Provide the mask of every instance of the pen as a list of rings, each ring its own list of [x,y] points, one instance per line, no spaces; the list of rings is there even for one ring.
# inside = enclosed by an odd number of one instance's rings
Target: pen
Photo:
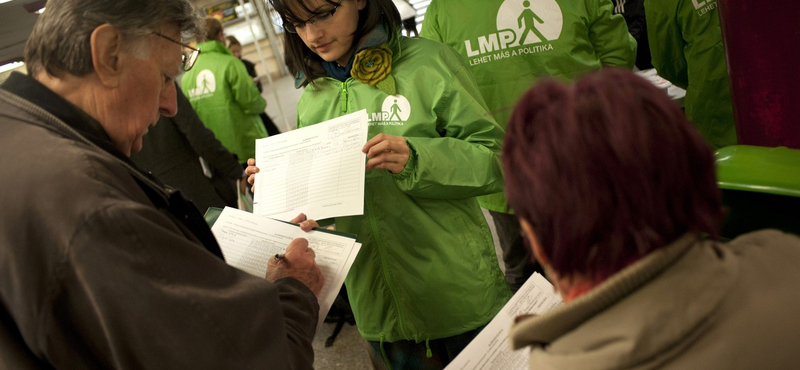
[[[275,260],[278,261],[279,261],[285,258],[285,254],[275,254],[274,257]]]

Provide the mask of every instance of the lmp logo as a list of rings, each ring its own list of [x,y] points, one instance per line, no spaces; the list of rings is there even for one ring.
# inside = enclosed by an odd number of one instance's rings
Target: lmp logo
[[[498,10],[496,25],[498,32],[494,33],[471,40],[464,40],[468,57],[473,57],[509,48],[527,45],[547,43],[559,38],[563,24],[563,14],[556,0],[505,0]]]
[[[703,0],[698,2],[698,0],[692,0],[693,6],[694,4],[695,9],[699,9],[706,5],[707,2],[715,2],[713,1],[709,1]]]
[[[407,121],[411,113],[411,109],[409,101],[403,95],[389,95],[382,103],[381,111],[371,113],[370,122],[369,121],[370,126],[401,126]]]
[[[698,15],[703,15],[707,13],[707,12],[716,8],[716,0],[692,0],[693,5],[698,13]]]
[[[196,83],[195,88],[189,91],[189,97],[210,96],[215,92],[216,88],[216,84],[214,74],[210,70],[206,69],[198,73],[196,79]]]

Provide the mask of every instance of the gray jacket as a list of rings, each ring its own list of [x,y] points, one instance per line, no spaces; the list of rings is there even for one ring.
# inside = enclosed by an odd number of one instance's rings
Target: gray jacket
[[[531,346],[530,368],[539,370],[554,369],[792,369],[800,364],[800,318],[800,290],[797,286],[800,276],[800,238],[773,230],[765,230],[744,235],[726,244],[702,241],[688,235],[662,250],[654,253],[630,266],[584,295],[543,315],[525,319],[514,326],[511,337],[514,347]]]
[[[0,218],[0,369],[53,368],[180,369],[232,369],[237,368],[310,369],[313,361],[312,341],[319,307],[311,291],[293,278],[272,283],[229,266],[217,254],[219,249],[197,210],[142,172],[114,148],[97,122],[28,76],[12,75],[0,88],[0,149],[4,158],[0,163],[0,189],[4,216]]]

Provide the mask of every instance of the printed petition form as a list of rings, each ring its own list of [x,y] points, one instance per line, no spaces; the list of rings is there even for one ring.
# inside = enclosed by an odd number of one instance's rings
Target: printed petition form
[[[363,215],[366,155],[360,151],[367,140],[368,118],[366,110],[362,110],[314,125],[262,139],[256,140],[256,161],[259,171],[256,175],[254,198],[254,213],[285,221],[289,221],[301,213],[305,213],[308,218],[318,220],[342,216]]]
[[[526,282],[512,297],[495,317],[444,370],[491,370],[495,369],[512,370],[521,370],[528,369],[529,348],[513,351],[508,339],[514,318],[524,314],[540,314],[549,310],[562,303],[561,297],[554,290],[553,286],[539,273],[535,273]]]
[[[351,238],[321,231],[304,232],[298,226],[233,208],[225,207],[212,228],[213,232],[228,264],[258,277],[265,278],[269,259],[280,253],[284,253],[287,246],[295,238],[306,238],[309,242],[309,247],[313,249],[316,255],[315,259],[325,277],[325,282],[319,298],[320,310],[317,332],[321,326],[339,291],[362,245]]]

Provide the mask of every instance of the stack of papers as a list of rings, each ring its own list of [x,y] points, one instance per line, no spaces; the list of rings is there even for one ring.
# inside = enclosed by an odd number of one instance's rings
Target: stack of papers
[[[511,327],[516,317],[525,314],[541,314],[561,304],[562,300],[559,294],[555,292],[554,287],[540,274],[534,273],[506,304],[496,316],[462,352],[447,366],[444,370],[487,370],[491,369],[520,370],[528,369],[529,348],[525,348],[513,351],[509,342]]]
[[[284,253],[287,246],[294,238],[306,238],[316,255],[316,261],[325,277],[325,282],[319,298],[320,309],[317,330],[318,332],[338,293],[351,266],[360,250],[361,244],[356,242],[354,237],[343,236],[326,230],[302,231],[299,226],[232,208],[226,207],[211,228],[220,246],[227,263],[258,277],[265,278],[269,260],[276,254]]]
[[[363,215],[366,156],[361,150],[367,141],[368,121],[366,109],[341,117],[271,137],[256,140],[256,166],[260,167],[256,176],[254,198],[254,213],[289,222],[300,213],[305,213],[308,218],[318,220],[342,216]]]

